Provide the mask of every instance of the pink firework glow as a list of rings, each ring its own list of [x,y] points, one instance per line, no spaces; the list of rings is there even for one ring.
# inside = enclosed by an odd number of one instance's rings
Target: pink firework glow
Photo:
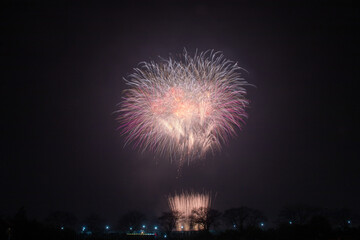
[[[178,231],[188,231],[192,230],[195,231],[202,230],[198,224],[191,224],[191,217],[192,211],[200,208],[209,209],[212,203],[212,198],[211,193],[205,193],[184,192],[180,194],[170,195],[168,198],[168,203],[170,208],[172,212],[176,213],[180,213],[181,217],[177,220],[175,228]]]
[[[236,128],[241,129],[247,116],[245,110],[248,105],[245,86],[249,84],[241,76],[242,69],[235,63],[224,58],[222,54],[208,51],[191,56],[185,51],[178,59],[171,58],[157,62],[143,62],[140,67],[135,69],[126,81],[129,87],[124,93],[123,99],[117,112],[122,134],[126,135],[126,143],[132,143],[134,147],[144,151],[149,150],[170,157],[170,159],[191,160],[204,157],[209,152],[213,153],[221,149],[221,145],[227,142],[228,138],[236,135]]]

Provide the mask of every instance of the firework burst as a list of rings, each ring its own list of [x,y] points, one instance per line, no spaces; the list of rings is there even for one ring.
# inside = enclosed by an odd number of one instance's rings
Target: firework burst
[[[131,142],[134,147],[144,151],[148,150],[167,156],[171,159],[190,160],[204,157],[206,153],[221,149],[221,144],[226,143],[230,136],[236,135],[236,128],[241,129],[247,115],[245,111],[248,103],[244,86],[248,85],[241,75],[242,69],[235,63],[225,59],[222,54],[208,51],[190,56],[185,52],[177,59],[171,58],[157,62],[143,62],[126,81],[129,88],[125,90],[123,99],[117,112],[122,134],[126,135],[126,144]]]
[[[192,211],[202,208],[207,209],[211,207],[211,201],[212,201],[210,193],[202,193],[186,192],[181,193],[173,195],[168,197],[168,203],[171,211],[180,213],[182,217],[178,220],[175,227],[177,231],[181,231],[200,230],[200,226],[196,225],[196,224],[192,226],[191,221],[191,217]]]

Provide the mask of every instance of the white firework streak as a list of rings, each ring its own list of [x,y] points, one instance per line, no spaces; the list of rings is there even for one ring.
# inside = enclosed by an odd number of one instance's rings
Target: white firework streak
[[[177,222],[175,227],[177,231],[181,231],[200,230],[198,225],[191,226],[191,221],[190,217],[192,213],[192,211],[201,208],[209,209],[211,207],[212,201],[211,197],[211,193],[200,193],[188,192],[184,192],[181,194],[176,194],[173,196],[169,195],[168,200],[169,206],[172,211],[181,213],[181,218]]]
[[[208,51],[197,54],[192,58],[185,50],[178,60],[171,58],[157,62],[142,62],[139,68],[135,68],[134,73],[129,76],[129,80],[125,79],[129,87],[125,92],[120,108],[117,112],[122,134],[126,135],[126,144],[132,141],[133,147],[144,151],[150,150],[161,155],[168,155],[171,159],[190,160],[204,157],[206,153],[221,149],[221,145],[231,137],[236,135],[236,128],[240,129],[247,117],[245,110],[248,105],[245,86],[250,85],[242,78],[241,74],[244,70],[235,63],[224,58],[222,54],[218,52]]]

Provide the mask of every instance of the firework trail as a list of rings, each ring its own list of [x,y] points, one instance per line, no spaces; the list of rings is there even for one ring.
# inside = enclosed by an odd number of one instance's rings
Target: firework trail
[[[126,81],[129,88],[124,91],[123,99],[117,112],[122,134],[126,135],[126,144],[131,142],[133,147],[144,151],[149,150],[170,157],[170,159],[191,160],[204,157],[206,153],[221,149],[221,144],[226,143],[230,136],[236,135],[236,128],[241,129],[247,116],[245,110],[248,105],[245,86],[249,84],[241,76],[242,69],[235,63],[224,58],[220,52],[207,51],[191,56],[185,51],[178,59],[170,58],[166,60],[162,58],[159,63],[153,62],[143,62],[140,67],[135,69]]]
[[[177,231],[181,231],[200,230],[198,225],[191,226],[191,221],[190,217],[193,210],[201,208],[205,208],[206,209],[210,208],[212,199],[210,193],[202,193],[184,192],[181,194],[176,194],[173,196],[169,195],[168,200],[169,206],[172,211],[181,213],[182,217],[178,220],[175,227]]]

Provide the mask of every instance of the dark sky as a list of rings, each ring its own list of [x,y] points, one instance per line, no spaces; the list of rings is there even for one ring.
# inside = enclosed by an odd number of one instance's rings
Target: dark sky
[[[359,9],[349,2],[330,3],[326,1],[312,1],[295,5],[266,3],[257,5],[246,2],[199,2],[167,1],[160,3],[94,3],[38,2],[7,1],[1,9],[1,101],[3,108],[1,120],[0,203],[0,215],[13,215],[21,206],[25,206],[31,216],[42,220],[50,211],[61,210],[74,212],[80,219],[91,213],[97,213],[108,219],[115,219],[127,210],[137,209],[151,215],[158,215],[167,208],[165,196],[181,189],[210,190],[217,194],[214,207],[220,210],[243,205],[259,209],[272,218],[283,205],[300,203],[332,208],[348,207],[360,213],[359,116],[359,91],[356,84],[359,80]],[[251,105],[246,126],[239,136],[214,157],[183,167],[181,178],[177,178],[177,165],[155,157],[148,153],[141,155],[129,147],[123,147],[124,139],[116,130],[115,111],[125,85],[123,80],[141,60],[154,60],[181,52],[185,46],[188,51],[214,49],[223,52],[226,57],[237,62],[249,72],[245,79],[257,86],[248,88]]]

